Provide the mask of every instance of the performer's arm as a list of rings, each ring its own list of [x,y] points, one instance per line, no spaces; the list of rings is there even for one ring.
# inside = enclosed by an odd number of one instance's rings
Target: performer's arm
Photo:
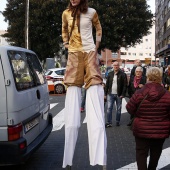
[[[97,12],[95,12],[93,18],[92,17],[92,22],[96,30],[96,49],[100,48],[99,47],[100,41],[101,43],[102,33],[102,29],[98,16]]]
[[[62,33],[63,45],[67,45],[69,43],[68,40],[68,34],[69,36],[68,29],[68,23],[66,15],[66,14],[65,10],[62,15]]]

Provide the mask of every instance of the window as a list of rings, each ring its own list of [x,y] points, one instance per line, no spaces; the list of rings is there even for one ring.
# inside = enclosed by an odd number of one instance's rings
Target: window
[[[64,70],[59,70],[54,72],[58,75],[64,75],[65,73],[65,68]]]
[[[136,53],[132,53],[133,56],[136,56]]]
[[[139,56],[143,56],[143,53],[139,53]]]
[[[40,62],[35,54],[27,53],[26,52],[27,61],[28,63],[33,76],[34,76],[34,80],[36,81],[36,85],[40,85],[45,83],[46,82],[45,79],[43,70],[40,64]]]
[[[39,85],[45,83],[45,79],[44,77],[43,70],[36,55],[19,51],[8,51],[8,56],[10,61],[14,79],[16,86],[16,88],[18,91],[28,89]]]
[[[126,52],[121,52],[121,55],[126,55]]]

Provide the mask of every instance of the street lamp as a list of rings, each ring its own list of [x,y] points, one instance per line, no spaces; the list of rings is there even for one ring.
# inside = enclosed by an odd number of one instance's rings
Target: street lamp
[[[29,0],[26,0],[26,8],[25,21],[25,48],[28,49],[29,49]]]

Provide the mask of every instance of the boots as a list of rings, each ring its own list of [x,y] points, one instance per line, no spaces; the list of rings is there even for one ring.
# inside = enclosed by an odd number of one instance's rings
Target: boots
[[[67,165],[66,168],[66,170],[71,170],[71,166]]]

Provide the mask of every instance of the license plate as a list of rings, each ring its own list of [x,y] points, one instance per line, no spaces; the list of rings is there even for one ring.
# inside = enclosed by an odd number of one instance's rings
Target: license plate
[[[26,133],[33,128],[39,123],[39,119],[37,118],[35,118],[35,119],[31,121],[26,124],[25,124],[24,128],[25,126],[24,130],[25,128],[25,133]]]

